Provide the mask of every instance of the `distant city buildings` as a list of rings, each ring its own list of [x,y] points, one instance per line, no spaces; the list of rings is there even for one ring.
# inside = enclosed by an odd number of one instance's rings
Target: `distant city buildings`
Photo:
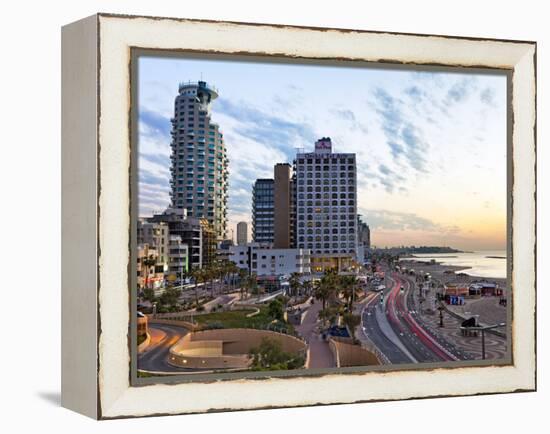
[[[248,224],[242,221],[237,224],[236,246],[227,236],[227,189],[228,163],[223,136],[218,125],[211,121],[210,105],[218,95],[217,90],[203,81],[180,84],[172,118],[171,193],[171,206],[162,213],[138,220],[137,229],[138,256],[137,261],[138,288],[161,288],[168,282],[185,278],[191,270],[208,267],[216,261],[229,260],[250,273],[269,280],[293,273],[307,274],[331,269],[346,270],[365,260],[365,253],[370,247],[370,228],[357,214],[357,174],[355,153],[333,153],[331,139],[327,137],[316,140],[313,152],[298,152],[292,165],[285,162],[274,164],[273,178],[258,178],[252,186],[252,242],[249,243]]]
[[[171,207],[177,209],[185,209],[189,217],[206,219],[213,229],[215,238],[220,240],[226,238],[227,224],[227,189],[228,161],[223,136],[217,124],[211,121],[210,108],[211,102],[219,96],[217,90],[203,81],[179,84],[179,94],[175,97],[174,116],[171,120],[172,124],[171,159]]]
[[[274,241],[274,179],[257,179],[253,185],[252,196],[252,237],[253,241],[265,245],[272,245]]]
[[[370,233],[370,228],[367,223],[362,220],[361,216],[358,215],[358,242],[364,245],[368,250],[371,246]]]
[[[357,220],[358,240],[357,255],[357,259],[360,263],[364,263],[367,259],[366,254],[370,250],[371,246],[370,237],[370,229],[366,222],[365,223],[358,214]]]
[[[246,222],[239,222],[237,225],[237,245],[242,246],[247,244],[248,240],[248,226]]]

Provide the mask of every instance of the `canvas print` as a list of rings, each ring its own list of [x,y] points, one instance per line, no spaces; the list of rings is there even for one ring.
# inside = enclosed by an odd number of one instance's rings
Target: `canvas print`
[[[256,372],[318,372],[323,369],[424,367],[510,362],[510,288],[509,284],[507,75],[497,71],[436,70],[358,65],[345,62],[329,64],[191,55],[142,54],[137,59],[133,79],[136,116],[136,207],[131,288],[135,302],[137,377]]]

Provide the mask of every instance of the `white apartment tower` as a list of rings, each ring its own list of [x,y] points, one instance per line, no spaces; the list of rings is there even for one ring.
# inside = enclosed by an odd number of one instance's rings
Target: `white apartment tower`
[[[297,154],[294,162],[296,179],[296,247],[300,249],[309,249],[311,253],[311,272],[319,272],[328,269],[345,270],[351,266],[356,259],[357,237],[357,181],[356,156],[352,153],[333,153],[331,139],[327,137],[316,141],[314,152]]]
[[[217,124],[211,121],[210,106],[212,101],[219,96],[217,90],[203,81],[179,84],[179,94],[175,97],[174,115],[172,119],[171,191],[172,208],[185,209],[189,217],[205,218],[214,230],[217,239],[226,239],[227,227],[227,191],[228,161],[223,136]]]

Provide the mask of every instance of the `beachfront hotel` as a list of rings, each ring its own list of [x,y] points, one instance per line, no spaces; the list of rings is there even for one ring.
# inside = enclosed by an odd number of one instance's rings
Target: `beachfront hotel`
[[[296,190],[296,248],[311,250],[311,270],[316,273],[328,269],[345,270],[356,260],[358,239],[357,238],[357,181],[356,156],[352,153],[333,153],[331,139],[327,137],[317,141],[313,152],[297,154],[294,163]]]
[[[172,124],[171,159],[171,207],[177,209],[185,209],[188,217],[203,218],[211,225],[218,240],[225,239],[227,231],[227,192],[228,162],[224,140],[218,124],[212,122],[210,111],[211,104],[218,96],[217,89],[203,81],[197,82],[180,83],[174,106],[174,116],[171,120]]]

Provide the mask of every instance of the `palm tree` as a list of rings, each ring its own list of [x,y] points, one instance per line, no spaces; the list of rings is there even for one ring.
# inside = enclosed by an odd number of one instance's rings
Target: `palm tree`
[[[145,268],[145,277],[144,288],[148,288],[149,286],[149,280],[150,268],[156,265],[156,259],[153,254],[148,256],[148,257],[142,260],[142,264]]]
[[[291,294],[291,295],[296,296],[301,286],[300,277],[300,273],[294,272],[290,275],[289,283]]]
[[[246,294],[249,292],[254,292],[254,291],[257,287],[257,277],[254,273],[250,275],[246,275],[241,281],[241,290]],[[243,298],[242,294],[241,296],[241,300]]]
[[[241,300],[245,299],[244,298],[245,293],[246,289],[246,281],[248,274],[247,270],[240,268],[239,269],[238,273],[239,277],[239,280],[241,296]]]
[[[198,268],[194,268],[191,272],[190,274],[192,277],[194,281],[195,301],[197,308],[199,303],[198,298],[198,284],[201,283],[205,283],[206,281],[206,277],[205,270]]]
[[[322,323],[323,328],[324,327],[328,324],[329,326],[333,324],[336,320],[338,313],[337,309],[333,307],[328,307],[319,311],[318,316]]]
[[[302,283],[302,288],[305,294],[309,296],[311,294],[312,288],[312,284],[311,280],[307,280]]]
[[[331,272],[327,272],[318,282],[317,280],[314,291],[315,298],[322,300],[322,306],[323,310],[326,309],[326,305],[328,300],[334,293],[335,274]]]
[[[354,301],[357,289],[358,281],[355,276],[342,276],[339,278],[344,298],[346,299],[349,312],[352,312],[353,306]]]
[[[226,288],[227,282],[229,278],[230,272],[230,262],[226,260],[224,260],[220,262],[219,267],[219,275],[221,287],[221,293],[225,293],[226,292]]]
[[[235,275],[238,275],[240,269],[234,262],[228,261],[228,272],[231,277],[230,282],[230,289],[232,292],[235,288]]]
[[[213,282],[216,277],[217,273],[216,267],[217,267],[215,263],[212,263],[204,269],[205,273],[205,279],[209,284],[209,288],[211,297],[214,297],[214,289]]]
[[[355,343],[356,340],[355,335],[356,331],[356,327],[361,323],[361,319],[359,315],[355,315],[350,312],[348,312],[343,315],[343,321],[349,330],[351,334],[352,338]]]

